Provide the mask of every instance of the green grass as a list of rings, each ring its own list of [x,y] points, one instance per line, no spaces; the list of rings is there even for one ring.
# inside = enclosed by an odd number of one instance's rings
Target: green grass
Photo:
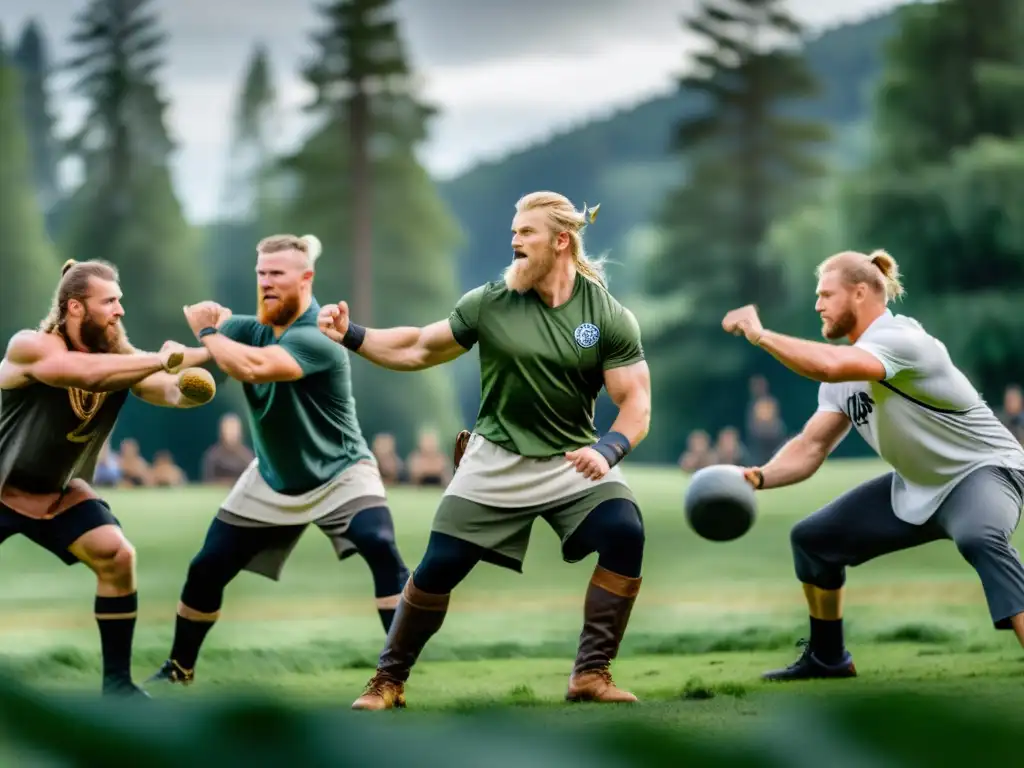
[[[806,632],[806,611],[792,571],[788,534],[793,523],[852,485],[885,469],[875,462],[830,462],[819,475],[801,486],[761,494],[758,522],[746,537],[731,543],[707,543],[687,528],[681,507],[686,478],[670,470],[626,467],[643,508],[647,530],[644,582],[616,670],[616,679],[645,698],[642,717],[729,727],[765,713],[791,696],[904,687],[953,695],[979,691],[1022,710],[1024,695],[1022,655],[1012,634],[992,630],[977,576],[948,541],[878,559],[850,572],[847,608],[848,639],[862,675],[858,680],[783,686],[762,684],[758,673],[795,658],[794,642]],[[162,691],[159,696],[201,696],[231,688],[268,690],[303,702],[348,703],[360,692],[384,639],[374,606],[369,571],[358,557],[339,564],[322,534],[311,528],[295,551],[278,584],[244,572],[228,589],[222,619],[207,639],[193,688]],[[556,537],[542,521],[536,524],[523,575],[482,564],[455,592],[447,622],[425,651],[407,691],[415,708],[475,709],[490,704],[548,707],[560,717],[605,717],[590,707],[555,707],[563,693],[582,619],[582,598],[595,558],[571,566],[560,561]],[[50,688],[95,688],[99,664],[97,632],[91,613],[94,580],[81,565],[69,568],[21,538],[6,542],[0,556],[0,651],[23,680]],[[167,656],[181,581],[224,491],[192,487],[182,491],[118,491],[108,497],[138,552],[140,619],[136,637],[135,675],[143,679]],[[422,556],[439,493],[435,490],[399,489],[391,494],[400,548],[411,569]]]

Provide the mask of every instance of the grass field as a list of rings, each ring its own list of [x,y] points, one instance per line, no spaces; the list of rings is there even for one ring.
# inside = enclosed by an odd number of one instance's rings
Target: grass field
[[[847,607],[848,639],[862,677],[856,680],[782,686],[760,683],[759,672],[795,659],[795,641],[806,634],[806,612],[792,570],[787,533],[794,522],[840,492],[884,469],[874,462],[832,462],[805,485],[761,494],[760,518],[746,538],[723,545],[701,540],[687,528],[681,506],[686,478],[669,470],[626,467],[645,514],[647,541],[643,586],[615,672],[618,680],[643,698],[635,717],[726,729],[754,721],[793,696],[903,688],[952,694],[975,692],[1024,711],[1024,656],[1011,633],[992,631],[977,576],[948,541],[887,557],[851,571]],[[369,676],[384,637],[374,608],[369,571],[358,557],[338,564],[322,534],[311,528],[301,542],[278,584],[244,572],[228,589],[222,620],[208,638],[193,687],[159,691],[155,695],[201,697],[231,688],[256,689],[304,702],[349,705]],[[595,558],[571,566],[560,561],[556,538],[542,522],[535,526],[523,576],[482,564],[455,593],[447,622],[426,650],[407,689],[411,709],[467,710],[493,703],[545,708],[556,718],[603,718],[607,709],[560,706],[582,619],[582,598]],[[98,638],[91,612],[94,581],[81,565],[70,568],[21,539],[7,541],[0,556],[0,650],[23,680],[49,688],[95,689],[99,670]],[[135,676],[144,680],[169,650],[176,603],[185,572],[224,491],[199,487],[173,491],[119,491],[108,496],[139,554],[140,620],[136,637]],[[439,492],[401,488],[391,494],[401,550],[411,569],[423,553]]]

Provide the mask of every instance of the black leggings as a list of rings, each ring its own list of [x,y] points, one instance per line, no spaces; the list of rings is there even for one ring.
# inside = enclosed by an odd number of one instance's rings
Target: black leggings
[[[634,503],[624,499],[610,499],[598,505],[569,537],[563,545],[563,555],[567,561],[578,561],[596,551],[599,555],[598,564],[605,569],[629,578],[639,578],[641,571],[645,537],[641,513]],[[434,594],[449,594],[471,571],[487,551],[478,545],[442,533],[432,532],[423,559],[413,574],[413,584],[422,591]]]
[[[211,614],[221,608],[225,588],[252,559],[261,550],[276,543],[275,536],[280,537],[280,529],[275,527],[239,527],[214,518],[202,548],[192,560],[180,600],[191,609]],[[362,510],[354,516],[344,537],[352,543],[367,563],[373,576],[375,597],[386,597],[400,593],[408,576],[408,572],[397,549],[392,518],[388,507],[381,506]]]

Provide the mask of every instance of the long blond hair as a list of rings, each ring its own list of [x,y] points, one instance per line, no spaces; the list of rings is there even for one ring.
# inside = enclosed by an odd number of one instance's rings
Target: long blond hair
[[[555,232],[565,231],[569,234],[571,251],[575,270],[589,280],[607,289],[607,281],[603,259],[593,259],[587,256],[584,246],[582,230],[596,218],[600,205],[589,207],[585,204],[582,211],[577,211],[570,200],[563,195],[550,191],[537,191],[524,196],[516,202],[516,213],[539,209],[546,209],[552,228]]]
[[[895,259],[886,250],[878,249],[868,254],[852,251],[846,251],[833,255],[821,263],[816,270],[816,277],[820,278],[823,273],[839,269],[844,281],[851,286],[860,283],[869,284],[884,297],[886,304],[903,297],[905,293],[898,265]]]

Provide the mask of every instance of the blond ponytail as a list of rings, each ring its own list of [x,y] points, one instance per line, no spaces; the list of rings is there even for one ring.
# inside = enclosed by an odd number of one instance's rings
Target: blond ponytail
[[[882,274],[885,296],[887,303],[903,296],[905,291],[900,279],[899,269],[896,260],[885,250],[879,249],[872,252],[869,257],[870,263],[876,267]]]
[[[308,233],[300,238],[306,245],[306,254],[311,264],[314,264],[321,255],[323,250],[322,243],[318,237]]]

